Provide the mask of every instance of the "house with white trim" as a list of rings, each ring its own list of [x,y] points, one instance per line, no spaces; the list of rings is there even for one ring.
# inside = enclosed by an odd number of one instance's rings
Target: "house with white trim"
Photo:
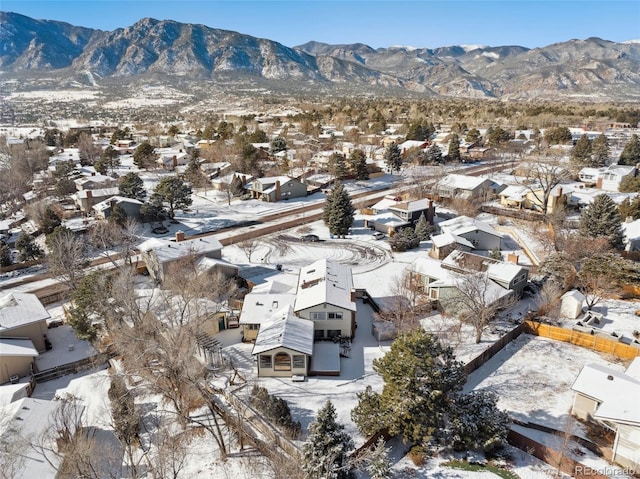
[[[439,223],[440,234],[432,236],[432,248],[429,254],[434,258],[439,259],[443,259],[447,256],[455,249],[460,249],[464,251],[480,250],[489,251],[498,248],[500,250],[502,235],[487,223],[465,216],[459,216]]]
[[[474,176],[458,174],[448,174],[435,185],[435,194],[442,198],[461,198],[470,200],[491,193],[493,189],[493,181],[489,179]]]
[[[575,393],[571,414],[583,420],[594,422],[614,432],[615,438],[612,446],[614,462],[628,468],[640,470],[640,357],[636,357],[624,372],[619,371],[600,364],[588,364],[583,367],[571,388]]]
[[[286,176],[279,176],[277,177],[269,177],[254,179],[247,187],[252,198],[263,200],[261,201],[271,202],[307,196],[307,186],[303,183],[293,178]]]

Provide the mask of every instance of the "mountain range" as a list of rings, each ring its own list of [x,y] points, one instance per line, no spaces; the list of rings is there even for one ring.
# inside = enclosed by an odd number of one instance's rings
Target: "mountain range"
[[[593,37],[582,40],[572,40],[532,49],[519,46],[450,46],[432,49],[404,47],[372,48],[364,44],[331,45],[312,41],[295,47],[288,47],[274,41],[196,24],[189,24],[145,18],[129,27],[108,31],[92,29],[57,21],[35,19],[11,12],[0,12],[0,79],[44,73],[70,78],[85,77],[97,82],[113,79],[134,82],[139,78],[151,76],[176,77],[183,81],[267,82],[285,87],[307,86],[328,91],[339,87],[357,92],[375,88],[429,95],[483,98],[580,98],[636,100],[640,97],[640,42],[618,43]]]

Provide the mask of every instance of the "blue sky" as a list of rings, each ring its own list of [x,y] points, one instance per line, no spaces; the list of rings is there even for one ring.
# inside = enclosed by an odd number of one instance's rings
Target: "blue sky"
[[[512,0],[485,1],[451,0],[378,1],[374,0],[290,0],[286,1],[202,0],[0,0],[0,10],[20,13],[34,18],[64,21],[76,25],[106,30],[129,26],[145,17],[189,23],[197,23],[278,41],[287,46],[295,46],[313,40],[333,44],[362,42],[375,48],[399,45],[434,48],[453,44],[518,45],[532,48],[576,38],[581,39],[595,36],[614,41],[640,40],[640,0],[555,0],[536,1]]]

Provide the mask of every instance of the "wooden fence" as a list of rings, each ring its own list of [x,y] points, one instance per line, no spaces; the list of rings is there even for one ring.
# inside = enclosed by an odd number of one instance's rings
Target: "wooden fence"
[[[37,372],[32,375],[32,381],[40,383],[56,379],[63,376],[106,364],[113,356],[112,354],[102,353],[92,357],[84,358],[74,362]]]
[[[574,478],[581,479],[585,478],[606,479],[608,476],[600,474],[595,470],[583,465],[559,452],[540,443],[512,429],[508,432],[508,443],[545,462],[552,466],[557,468]]]
[[[640,355],[640,348],[622,342],[617,339],[603,336],[599,334],[591,334],[538,322],[528,320],[523,323],[525,332],[538,336],[544,337],[558,341],[566,342],[600,352],[611,354],[621,359],[632,359]]]
[[[479,355],[464,365],[466,374],[468,375],[479,368],[512,341],[525,331],[525,324],[521,323],[517,327],[510,331],[499,339]]]

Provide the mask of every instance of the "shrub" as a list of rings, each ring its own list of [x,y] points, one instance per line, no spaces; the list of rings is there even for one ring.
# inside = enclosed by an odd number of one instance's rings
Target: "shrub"
[[[402,252],[410,249],[417,248],[420,244],[420,240],[413,230],[410,228],[404,228],[397,231],[388,241],[393,251]]]
[[[408,454],[409,459],[417,466],[421,466],[424,465],[425,461],[426,454],[425,450],[422,446],[418,445],[412,447]]]
[[[285,400],[269,394],[267,389],[255,385],[251,392],[250,404],[259,409],[271,420],[279,427],[283,429],[289,438],[296,438],[299,434],[301,430],[301,426],[300,422],[293,421],[288,403]]]

